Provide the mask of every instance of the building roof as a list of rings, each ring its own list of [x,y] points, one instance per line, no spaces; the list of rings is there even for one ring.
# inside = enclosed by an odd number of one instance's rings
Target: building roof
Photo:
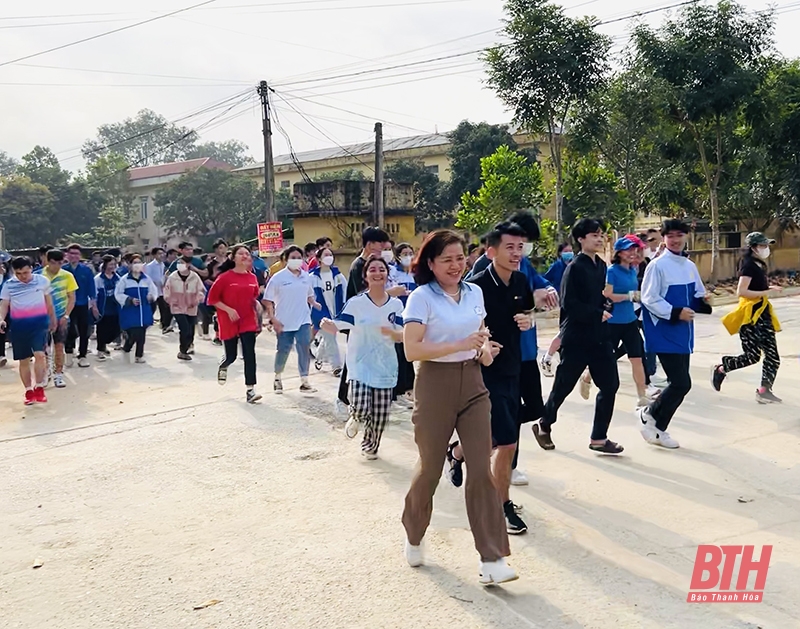
[[[231,170],[232,168],[229,164],[209,158],[199,158],[190,160],[129,169],[129,180],[132,181],[175,175],[180,175],[190,171],[196,170],[202,167],[205,168]]]
[[[374,141],[362,143],[301,152],[294,155],[299,162],[304,163],[356,156],[373,154],[375,149]],[[448,135],[435,133],[394,139],[384,139],[384,153],[412,149],[446,145],[450,143]],[[275,166],[288,165],[295,163],[291,155],[281,155],[274,157],[273,162]],[[248,171],[263,168],[263,161],[237,169],[237,171]]]

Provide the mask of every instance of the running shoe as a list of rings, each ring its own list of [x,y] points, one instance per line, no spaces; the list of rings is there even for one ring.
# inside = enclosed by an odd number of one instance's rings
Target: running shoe
[[[217,381],[219,385],[224,385],[227,381],[227,367],[221,364],[218,368],[217,377]]]
[[[721,391],[721,386],[727,374],[722,370],[722,364],[717,365],[713,366],[711,376],[711,382],[713,387],[717,392]]]
[[[47,399],[44,388],[40,386],[34,388],[33,394],[34,396],[34,401],[37,403],[47,403]]]
[[[372,452],[364,450],[362,450],[361,454],[363,458],[370,461],[379,459],[377,453]]]
[[[66,384],[64,380],[63,374],[55,374],[53,380],[54,386],[57,388],[65,388]]]
[[[406,560],[410,567],[417,567],[422,566],[424,562],[422,548],[421,544],[416,546],[412,545],[406,539],[404,551]]]
[[[654,400],[661,395],[662,391],[661,389],[651,384],[647,386],[646,393],[647,399]]]
[[[82,368],[86,368],[90,367],[90,364],[87,358],[88,357],[80,357],[77,362],[79,367]]]
[[[318,392],[316,391],[318,390],[308,383],[302,383],[299,388],[300,392],[302,393],[306,393],[308,394]]]
[[[479,569],[479,583],[487,586],[492,585],[496,585],[517,580],[519,578],[515,570],[506,563],[505,558],[501,558],[496,561],[490,562],[480,562]]]
[[[145,358],[143,357],[136,357],[135,359],[135,363],[138,364],[145,364],[146,362]]]
[[[354,439],[358,434],[360,427],[360,422],[352,414],[348,419],[345,425],[345,433],[346,437],[350,439]]]
[[[756,400],[759,404],[782,403],[782,399],[774,395],[770,389],[766,389],[762,392],[758,389],[755,396]]]
[[[222,340],[217,337],[215,337],[212,342],[212,344],[216,346],[220,346],[224,344],[223,343]]]
[[[274,388],[274,393],[278,395],[283,394],[283,387],[282,382],[280,379],[276,378],[274,381],[273,390]]]
[[[463,466],[464,460],[455,458],[453,453],[455,448],[460,442],[456,441],[448,445],[447,454],[447,460],[449,463],[449,468],[446,473],[448,480],[456,487],[460,487],[463,483]]]
[[[247,389],[246,394],[246,402],[250,404],[254,404],[262,399],[262,397],[260,394],[256,393],[254,389]]]
[[[669,449],[676,449],[680,447],[679,443],[675,439],[670,436],[668,432],[655,429],[655,434],[653,439],[648,441],[650,444]]]
[[[30,389],[25,391],[24,402],[25,405],[28,406],[32,405],[36,402],[34,390]]]
[[[96,360],[99,362],[103,362],[107,360],[108,356],[103,352],[99,352],[96,356]]]
[[[514,503],[510,500],[504,503],[503,507],[506,521],[507,531],[508,535],[518,535],[527,532],[527,526],[516,511]]]
[[[187,353],[185,353],[179,352],[177,355],[177,359],[185,361],[189,361],[193,360],[191,355]]]
[[[342,369],[340,368],[335,368],[332,373],[333,377],[339,378],[340,376],[341,378]]]
[[[514,468],[511,475],[511,485],[516,486],[526,486],[529,484],[529,480],[525,473]]]
[[[542,372],[545,377],[553,377],[554,375],[552,363],[552,356],[547,354],[543,354],[541,358],[540,363],[540,367]]]

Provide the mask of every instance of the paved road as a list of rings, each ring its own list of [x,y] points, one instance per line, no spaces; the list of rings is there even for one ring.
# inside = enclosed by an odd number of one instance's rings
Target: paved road
[[[399,513],[416,456],[408,412],[397,414],[388,429],[379,462],[363,462],[331,412],[336,382],[327,372],[313,375],[320,393],[303,398],[288,379],[286,396],[267,395],[258,408],[244,404],[240,368],[233,368],[226,388],[214,383],[215,347],[198,341],[198,359],[188,364],[175,361],[176,340],[150,334],[147,366],[123,366],[117,355],[110,364],[68,370],[69,388],[50,392],[50,405],[24,409],[15,371],[0,370],[0,625],[27,629],[309,627],[420,627],[443,626],[494,628],[791,628],[800,626],[800,465],[800,297],[776,302],[785,330],[778,338],[784,361],[775,391],[785,399],[783,406],[758,406],[752,396],[760,375],[755,368],[730,376],[721,395],[710,389],[707,372],[720,353],[738,350],[738,339],[727,336],[715,316],[701,319],[692,372],[696,385],[670,430],[684,447],[674,452],[653,449],[641,440],[631,409],[635,400],[627,363],[619,363],[623,381],[610,436],[626,445],[625,457],[601,459],[587,449],[592,407],[573,393],[553,433],[558,450],[543,453],[526,430],[520,462],[532,485],[511,490],[515,501],[524,504],[530,534],[512,540],[512,562],[523,578],[505,588],[483,589],[476,584],[477,559],[467,527],[462,492],[441,483],[426,546],[431,566],[414,571],[404,564]],[[685,601],[698,543],[774,545],[764,602],[757,605],[689,605]],[[259,340],[261,390],[269,388],[273,339]],[[199,611],[192,607],[214,600],[222,601]]]

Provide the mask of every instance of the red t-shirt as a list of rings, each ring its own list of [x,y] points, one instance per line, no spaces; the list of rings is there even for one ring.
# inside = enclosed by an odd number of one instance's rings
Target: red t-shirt
[[[256,303],[259,293],[259,286],[256,276],[251,272],[238,273],[233,270],[229,270],[219,275],[211,287],[208,297],[208,304],[214,306],[220,302],[235,310],[239,316],[239,321],[232,322],[228,314],[220,309],[217,309],[220,340],[232,339],[244,332],[257,332],[259,327],[256,316]]]

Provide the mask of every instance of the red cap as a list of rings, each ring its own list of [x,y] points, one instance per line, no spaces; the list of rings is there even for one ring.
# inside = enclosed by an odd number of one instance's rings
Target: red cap
[[[643,248],[641,249],[647,248],[645,244],[639,237],[634,234],[628,234],[623,237],[634,243],[637,248]]]

